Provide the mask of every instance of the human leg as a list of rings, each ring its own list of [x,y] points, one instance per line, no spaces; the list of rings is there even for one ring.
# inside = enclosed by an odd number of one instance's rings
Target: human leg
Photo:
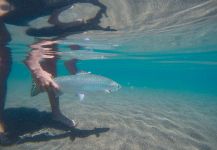
[[[73,75],[77,73],[78,71],[78,69],[76,65],[78,60],[73,58],[73,59],[68,60],[64,62],[64,64],[66,68],[69,72],[69,73]],[[76,44],[73,44],[68,47],[73,51],[76,51],[81,49],[82,47],[81,46]]]
[[[6,97],[7,91],[7,82],[8,76],[10,72],[11,68],[11,56],[10,49],[4,46],[0,46],[0,144],[5,145],[11,144],[11,142],[6,135],[6,128],[4,122],[4,109]]]
[[[3,132],[5,132],[3,115],[5,103],[7,91],[7,81],[8,77],[11,67],[11,58],[10,49],[6,47],[2,46],[0,46],[0,133]]]
[[[47,88],[47,91],[51,107],[52,115],[53,120],[54,120],[63,124],[67,126],[68,127],[75,127],[76,124],[74,120],[71,120],[64,115],[63,114],[60,109],[59,98],[56,94],[54,90],[52,90],[49,88]],[[56,66],[57,58],[55,57],[51,58],[49,58],[44,60],[43,63],[41,63],[42,68],[49,73],[54,77],[56,77],[57,72],[56,70]],[[54,51],[56,51],[55,45],[51,45],[53,46],[52,49]]]
[[[65,67],[66,67],[69,72],[69,73],[73,75],[77,73],[78,71],[77,66],[76,68],[77,59],[70,59],[72,60],[68,60],[64,62]]]

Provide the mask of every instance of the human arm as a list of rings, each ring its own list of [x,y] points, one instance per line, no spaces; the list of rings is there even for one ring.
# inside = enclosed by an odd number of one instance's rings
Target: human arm
[[[31,46],[32,50],[28,55],[24,61],[24,62],[29,69],[32,74],[33,78],[34,77],[41,88],[46,90],[49,88],[51,88],[55,90],[59,90],[59,87],[57,83],[52,79],[52,75],[43,69],[40,63],[42,62],[44,58],[48,59],[52,59],[53,58],[55,54],[51,50],[51,48],[47,48],[45,47],[53,44],[57,42],[55,41],[43,41],[32,45]]]

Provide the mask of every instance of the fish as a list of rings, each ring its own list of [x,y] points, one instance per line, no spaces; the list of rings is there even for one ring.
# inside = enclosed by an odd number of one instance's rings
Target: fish
[[[121,88],[121,85],[115,81],[106,77],[100,75],[96,75],[88,72],[81,72],[83,73],[78,73],[74,75],[61,76],[61,77],[54,78],[54,81],[59,85],[60,89],[60,91],[55,91],[56,96],[60,96],[64,94],[64,93],[77,95],[79,97],[80,101],[83,101],[86,95],[90,93],[102,92],[105,93],[111,93],[117,91]],[[31,95],[34,96],[40,93],[41,92],[43,92],[44,91],[40,89],[36,83],[34,83],[32,88]]]

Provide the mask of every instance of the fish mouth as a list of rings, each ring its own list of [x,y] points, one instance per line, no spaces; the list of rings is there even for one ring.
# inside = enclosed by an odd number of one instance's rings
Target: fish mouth
[[[121,85],[115,82],[113,82],[112,84],[111,82],[112,89],[108,90],[111,92],[114,92],[119,90],[121,87]]]
[[[117,86],[117,90],[121,89],[121,85],[119,83]]]

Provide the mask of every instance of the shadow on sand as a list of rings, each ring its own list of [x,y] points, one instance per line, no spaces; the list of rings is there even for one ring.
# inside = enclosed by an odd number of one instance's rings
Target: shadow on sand
[[[56,122],[51,119],[51,114],[47,112],[41,112],[36,109],[30,108],[10,108],[5,110],[5,122],[7,127],[7,131],[11,140],[13,141],[13,144],[22,144],[28,142],[36,142],[47,141],[55,139],[59,139],[69,137],[72,141],[76,139],[77,138],[83,138],[87,137],[91,135],[96,135],[98,138],[100,135],[100,133],[108,132],[110,128],[96,128],[89,130],[72,129],[68,128],[61,124]],[[62,131],[60,132],[62,133],[55,134],[51,133],[48,129],[52,130],[54,129]]]

